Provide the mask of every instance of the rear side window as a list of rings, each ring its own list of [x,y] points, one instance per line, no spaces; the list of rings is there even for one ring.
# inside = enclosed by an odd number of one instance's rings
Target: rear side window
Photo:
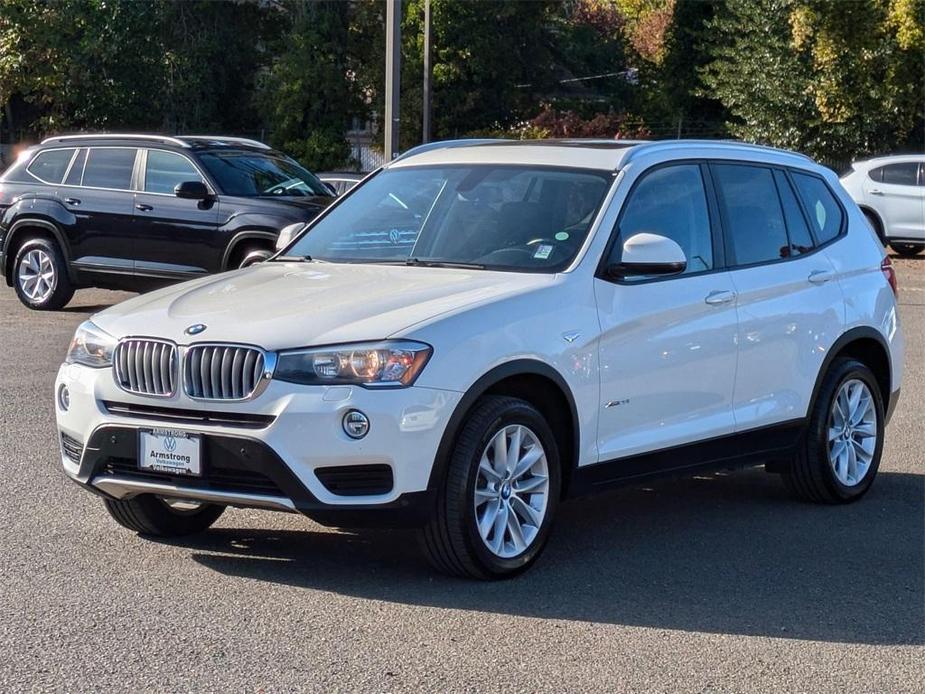
[[[76,186],[80,185],[87,153],[87,148],[81,148],[78,153],[70,170],[67,174],[67,179],[63,182],[67,185],[72,185]]]
[[[71,149],[45,150],[36,156],[27,168],[28,172],[43,182],[55,184],[60,184],[76,149]]]
[[[83,181],[83,186],[124,190],[129,190],[131,186],[133,168],[137,149],[128,148],[90,148],[84,172]]]
[[[814,249],[814,243],[805,218],[795,194],[785,174],[781,171],[775,170],[774,174],[784,213],[790,244],[791,255],[798,255],[809,252]]]
[[[904,162],[883,166],[876,169],[871,172],[871,176],[876,181],[894,185],[917,186],[918,163],[914,162]],[[877,175],[873,176],[876,171]]]
[[[147,192],[173,194],[175,188],[178,184],[189,181],[195,181],[204,182],[202,178],[191,162],[183,156],[170,152],[155,150],[149,150],[147,154],[147,160],[145,168],[145,181],[144,190]]]
[[[700,272],[712,269],[714,265],[711,228],[704,185],[699,164],[686,164],[659,168],[646,174],[633,190],[624,208],[620,222],[620,243],[614,246],[609,262],[619,262],[622,251],[622,242],[638,233],[647,232],[671,238],[682,248],[687,259],[685,274]]]
[[[843,212],[826,184],[820,179],[814,176],[798,173],[793,173],[793,178],[799,194],[816,237],[821,245],[837,237],[841,230],[843,222]]]
[[[748,165],[714,164],[712,168],[721,207],[723,211],[733,263],[737,265],[749,265],[777,260],[791,256],[790,244],[772,169]]]

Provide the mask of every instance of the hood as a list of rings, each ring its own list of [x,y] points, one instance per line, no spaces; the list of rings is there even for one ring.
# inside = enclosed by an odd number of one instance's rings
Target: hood
[[[93,322],[115,337],[144,336],[167,338],[182,344],[209,341],[248,343],[272,350],[391,337],[416,324],[460,308],[508,296],[553,283],[555,275],[517,273],[441,268],[348,264],[268,262],[231,272],[201,278],[134,298],[94,315]],[[193,338],[184,333],[188,326],[202,322],[207,328]]]
[[[338,198],[334,196],[258,196],[254,197],[239,197],[235,199],[239,201],[236,206],[241,212],[253,213],[259,211],[271,214],[283,214],[301,219],[310,220]]]

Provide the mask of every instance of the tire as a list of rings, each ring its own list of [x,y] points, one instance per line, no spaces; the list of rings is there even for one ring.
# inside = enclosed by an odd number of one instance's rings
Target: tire
[[[223,505],[203,504],[192,510],[179,510],[172,507],[169,502],[150,494],[145,494],[122,500],[104,499],[105,506],[110,515],[123,527],[143,535],[166,538],[177,537],[199,533],[209,528],[222,514],[225,509]]]
[[[423,548],[432,565],[441,572],[452,575],[484,580],[507,578],[523,572],[537,560],[546,544],[558,506],[561,484],[560,456],[553,432],[539,411],[527,401],[505,396],[487,396],[478,401],[464,423],[451,453],[442,487],[439,491],[434,514],[421,533]],[[529,465],[521,476],[500,476],[494,471],[505,467],[496,456],[494,444],[499,437],[505,443],[500,447],[505,451],[513,449],[519,439],[517,461]],[[483,455],[492,472],[492,482],[480,466]],[[484,540],[479,528],[479,519],[489,529]],[[480,505],[475,506],[478,486]],[[537,443],[540,447],[540,455],[535,454]],[[497,523],[486,523],[492,517]]]
[[[12,269],[12,279],[17,296],[24,305],[33,310],[57,310],[62,308],[73,298],[74,290],[69,278],[67,266],[62,253],[56,242],[42,237],[33,237],[26,240],[17,250]]]
[[[925,249],[925,244],[907,243],[891,243],[890,245],[896,253],[903,257],[913,257],[917,255]]]
[[[807,431],[798,454],[783,471],[783,480],[788,489],[799,498],[816,503],[833,504],[849,503],[859,499],[870,489],[878,470],[882,451],[884,431],[884,414],[883,399],[875,376],[866,365],[852,358],[837,358],[825,375],[810,415]],[[859,392],[859,411],[862,406],[868,413],[857,426],[842,428],[833,410],[837,398],[843,395],[848,399],[841,401],[850,411],[849,394]],[[854,456],[854,475],[851,477],[851,455]],[[869,402],[869,411],[864,405],[866,392]],[[872,445],[868,433],[876,437]],[[833,455],[837,451],[843,451],[843,456]],[[840,428],[842,433],[832,438]],[[864,457],[869,458],[865,468]],[[859,384],[864,387],[854,391]]]
[[[249,246],[235,251],[234,260],[230,265],[230,269],[235,269],[244,268],[256,263],[264,261],[272,255],[272,252],[264,247],[256,246]]]

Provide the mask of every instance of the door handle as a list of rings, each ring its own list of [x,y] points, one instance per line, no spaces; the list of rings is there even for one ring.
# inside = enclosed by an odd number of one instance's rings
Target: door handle
[[[810,273],[807,280],[811,283],[819,285],[823,284],[833,279],[834,273],[830,270],[815,270]]]
[[[135,205],[136,209],[140,210],[141,211],[153,211],[153,206],[141,203],[140,203]]]
[[[736,297],[736,293],[728,290],[717,290],[709,293],[705,298],[705,303],[712,305],[720,305],[732,302]]]
[[[881,190],[877,189],[871,189],[868,194],[880,196],[884,195],[884,194]]]
[[[78,206],[81,204],[81,200],[76,198],[71,197],[67,197],[63,199],[65,203],[71,205]]]

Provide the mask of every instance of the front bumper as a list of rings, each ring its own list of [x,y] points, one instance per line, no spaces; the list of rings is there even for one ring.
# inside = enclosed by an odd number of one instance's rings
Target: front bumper
[[[56,392],[67,386],[71,402],[65,412],[56,396],[56,411],[64,470],[73,480],[99,495],[123,499],[145,493],[237,506],[301,512],[324,524],[342,527],[419,525],[431,510],[431,496],[427,486],[439,442],[461,393],[417,387],[377,391],[354,387],[305,387],[273,381],[253,402],[205,403],[190,401],[181,394],[168,399],[134,396],[118,388],[109,369],[95,369],[74,365],[62,365],[56,381]],[[138,470],[138,430],[153,428],[181,429],[202,436],[203,477],[185,477]],[[341,493],[325,474],[332,469],[354,471],[389,469],[390,487],[363,494],[362,489]],[[357,442],[342,431],[342,416],[351,409],[361,409],[371,420],[370,434]]]

